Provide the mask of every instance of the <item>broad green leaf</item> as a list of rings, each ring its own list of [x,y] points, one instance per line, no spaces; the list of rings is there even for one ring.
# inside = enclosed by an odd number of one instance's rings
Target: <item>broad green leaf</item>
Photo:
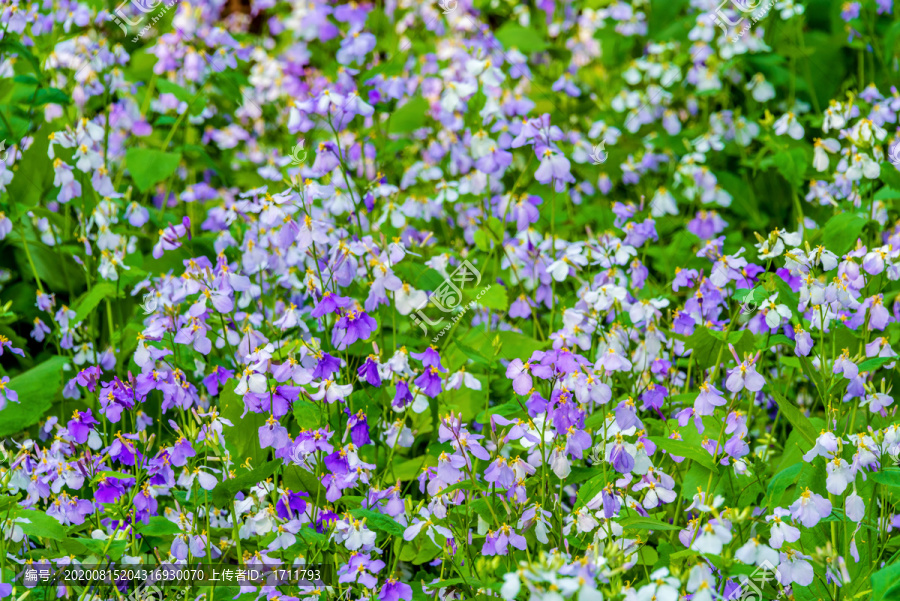
[[[517,49],[526,55],[545,50],[548,46],[542,35],[533,29],[528,27],[524,27],[513,21],[508,21],[496,32],[496,37],[504,46],[506,50]]]
[[[162,536],[178,534],[182,531],[178,525],[161,516],[150,516],[148,524],[138,524],[136,529],[140,534],[148,536]]]
[[[771,386],[769,388],[779,407],[779,410],[784,416],[800,433],[806,441],[812,445],[815,444],[818,435],[810,420],[801,411],[798,407],[788,402],[778,391],[775,387]]]
[[[52,126],[44,125],[34,136],[34,141],[17,162],[17,169],[13,178],[8,187],[9,197],[25,207],[32,207],[38,205],[46,193],[53,188],[54,172],[51,160],[48,155],[49,141],[49,135],[53,130]]]
[[[248,412],[242,417],[245,409],[243,398],[233,391],[238,382],[232,379],[222,384],[218,402],[219,412],[221,416],[231,421],[234,427],[224,426],[223,429],[226,445],[234,454],[232,458],[237,465],[242,465],[249,457],[252,465],[258,465],[268,459],[268,450],[260,449],[258,429],[265,423],[268,415]]]
[[[842,212],[829,219],[823,229],[823,235],[825,246],[833,252],[839,255],[846,252],[855,245],[857,240],[866,224],[866,220],[851,213],[846,212]]]
[[[393,468],[393,473],[394,477],[402,481],[414,480],[424,468],[437,466],[437,459],[428,454],[420,458],[418,457],[399,462]]]
[[[701,465],[715,472],[718,470],[718,465],[711,455],[702,447],[692,445],[682,440],[672,439],[660,436],[652,436],[651,440],[664,450],[675,456],[682,457],[695,461]]]
[[[41,88],[36,91],[32,105],[36,107],[46,104],[56,104],[66,106],[71,104],[72,100],[66,93],[59,89],[55,88]]]
[[[7,436],[18,432],[38,422],[51,405],[62,384],[63,374],[63,367],[68,361],[67,357],[53,357],[9,381],[5,388],[15,391],[19,397],[19,403],[7,402],[6,406],[0,413],[0,436]],[[74,371],[69,377],[74,377]]]
[[[681,530],[681,527],[671,524],[665,523],[649,517],[637,516],[627,517],[619,522],[622,527],[625,528],[644,530]]]
[[[859,372],[870,372],[888,363],[895,362],[898,358],[897,356],[892,356],[888,357],[873,357],[860,363],[858,367]]]
[[[896,493],[900,493],[900,469],[896,468],[887,468],[882,471],[871,473],[871,476],[874,481],[888,488],[893,489],[896,497]]]
[[[388,128],[388,133],[394,135],[410,133],[424,126],[430,108],[428,102],[420,96],[415,96],[405,104],[395,110],[390,117]]]
[[[756,340],[753,334],[748,330],[728,332],[727,337],[724,331],[711,330],[701,325],[695,329],[685,342],[685,348],[693,350],[692,357],[701,368],[712,367],[717,360],[721,362],[731,356],[727,344],[733,344],[739,357],[756,350]]]
[[[319,407],[312,401],[301,395],[293,405],[293,414],[297,422],[305,429],[316,429],[322,426],[322,413]]]
[[[13,517],[17,520],[16,524],[29,536],[53,539],[58,541],[66,539],[66,534],[65,530],[59,521],[48,515],[44,511],[20,509],[15,512]],[[29,521],[17,521],[22,519]]]
[[[894,601],[900,597],[900,563],[893,563],[873,573],[871,577],[872,589],[872,601]]]
[[[115,298],[117,290],[115,284],[108,282],[101,282],[94,285],[90,292],[86,293],[72,308],[77,312],[73,322],[78,323],[84,320],[100,303],[105,298]]]
[[[151,187],[172,175],[177,168],[181,160],[182,154],[144,148],[129,148],[126,153],[126,165],[138,189],[142,192],[148,191]]]
[[[578,491],[574,508],[576,510],[582,507],[589,502],[606,486],[608,475],[603,473],[599,473],[583,484]]]
[[[236,477],[220,482],[211,492],[213,502],[220,506],[231,502],[237,492],[244,489],[248,489],[260,482],[264,481],[272,475],[283,462],[280,458],[243,473],[239,473]],[[202,492],[199,498],[203,498]]]
[[[803,464],[798,462],[784,469],[771,478],[767,487],[767,504],[777,503],[783,492],[796,482],[799,477]]]
[[[473,482],[470,478],[461,482],[456,483],[438,492],[439,495],[448,494],[460,489],[465,490],[484,490],[485,486],[477,482]]]
[[[463,292],[467,302],[473,302],[484,307],[505,312],[509,306],[506,289],[502,286],[498,284],[490,284],[490,285],[472,289],[465,289]]]
[[[381,531],[394,536],[402,537],[405,530],[405,527],[389,516],[367,509],[355,509],[350,512],[353,516],[359,519],[365,519],[370,529]]]

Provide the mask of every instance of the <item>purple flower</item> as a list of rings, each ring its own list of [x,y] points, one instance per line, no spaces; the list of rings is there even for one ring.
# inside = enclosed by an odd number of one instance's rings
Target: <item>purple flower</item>
[[[360,380],[365,381],[371,385],[376,387],[380,387],[382,382],[379,372],[377,358],[373,355],[369,355],[361,366],[358,368],[357,373]]]
[[[386,582],[379,591],[379,601],[412,601],[412,587],[393,578],[388,578]]]
[[[10,380],[8,376],[3,376],[0,380],[0,410],[5,408],[7,400],[13,402],[18,402],[18,394],[14,390],[6,388]]]
[[[525,538],[509,526],[505,524],[496,531],[488,531],[485,542],[482,548],[482,554],[486,556],[503,555],[507,555],[509,551],[508,547],[511,546],[520,550],[525,550],[527,544]]]
[[[181,224],[175,225],[170,224],[167,229],[159,230],[159,240],[153,249],[152,256],[156,259],[161,258],[166,251],[174,250],[180,247],[182,243],[180,239],[187,235],[190,240],[190,219],[185,215]]]
[[[340,317],[336,323],[332,335],[332,342],[338,350],[343,350],[358,340],[366,340],[377,327],[377,322],[371,317],[364,312],[350,311]]]
[[[328,313],[337,313],[339,309],[348,307],[353,301],[349,298],[335,295],[329,291],[326,291],[311,313],[311,316],[318,318]]]
[[[290,443],[290,437],[286,428],[280,424],[273,416],[269,416],[265,424],[258,429],[260,448],[266,448],[271,447],[278,450]]]
[[[531,389],[533,384],[531,375],[529,372],[530,367],[529,363],[523,363],[521,359],[516,358],[511,361],[507,367],[506,374],[507,378],[513,379],[513,388],[516,393],[520,395],[528,394]]]
[[[93,418],[91,409],[82,412],[74,411],[72,420],[67,423],[67,430],[77,444],[83,444],[87,441],[89,434],[93,427],[99,423]]]
[[[415,384],[430,398],[435,398],[442,390],[442,381],[437,367],[432,366],[425,369],[423,373],[415,380]]]
[[[542,184],[547,184],[553,181],[557,192],[562,192],[565,188],[565,183],[575,183],[575,179],[570,172],[570,162],[563,154],[555,152],[548,147],[543,150],[542,156],[536,152],[541,161],[540,165],[535,173],[535,179]]]
[[[416,359],[421,361],[425,367],[433,367],[442,372],[448,371],[442,366],[440,357],[435,347],[430,345],[423,353],[412,353],[411,356]]]
[[[735,393],[741,391],[745,388],[752,392],[757,392],[762,389],[765,384],[764,378],[754,368],[755,357],[745,362],[740,362],[739,366],[730,370],[726,382],[726,389],[731,392]],[[736,355],[733,346],[729,345],[736,359]]]
[[[832,510],[832,505],[829,500],[815,493],[813,493],[807,488],[801,495],[799,499],[792,504],[789,508],[792,516],[795,521],[799,521],[804,527],[811,528],[817,524],[820,520],[831,514]]]

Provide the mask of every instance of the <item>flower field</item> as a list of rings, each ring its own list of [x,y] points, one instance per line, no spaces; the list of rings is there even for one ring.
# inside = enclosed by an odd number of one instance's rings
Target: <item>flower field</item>
[[[521,4],[506,0],[125,0],[3,0],[0,8],[0,595],[17,601],[260,600],[486,601],[898,601],[900,596],[900,422],[893,387],[900,368],[900,10],[889,0],[547,0]]]

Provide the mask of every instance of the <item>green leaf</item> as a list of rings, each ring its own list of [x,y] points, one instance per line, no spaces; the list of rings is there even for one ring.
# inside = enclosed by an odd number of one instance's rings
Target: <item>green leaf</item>
[[[177,100],[184,102],[190,103],[193,97],[193,94],[183,87],[167,80],[163,79],[156,79],[156,86],[160,93],[166,93],[171,94],[176,97]]]
[[[87,318],[90,313],[98,306],[103,299],[108,297],[115,298],[117,290],[115,285],[109,282],[100,282],[92,287],[91,291],[85,294],[73,307],[76,313],[74,323],[80,322]]]
[[[642,530],[681,530],[681,527],[672,524],[668,524],[649,517],[638,516],[634,516],[623,519],[619,522],[622,527],[626,528]]]
[[[51,160],[48,155],[50,126],[45,125],[34,136],[34,141],[17,163],[17,169],[13,178],[8,187],[9,198],[16,199],[16,203],[29,207],[38,205],[46,193],[53,188],[54,172]]]
[[[313,402],[301,395],[293,405],[293,414],[298,423],[305,429],[316,429],[322,426],[322,413],[319,407]]]
[[[858,365],[858,372],[870,372],[875,370],[886,364],[897,360],[898,356],[891,356],[889,357],[873,357],[864,361]]]
[[[515,400],[511,400],[499,405],[491,407],[485,412],[483,411],[478,414],[475,421],[479,423],[486,424],[490,421],[490,417],[494,415],[499,415],[511,419],[518,417],[524,418],[528,418],[522,408],[522,404]]]
[[[232,379],[224,383],[218,399],[219,414],[230,421],[234,427],[224,426],[223,430],[226,441],[226,446],[232,453],[234,462],[239,465],[249,458],[252,464],[258,464],[267,460],[268,456],[267,450],[260,449],[258,431],[266,421],[268,415],[250,412],[241,417],[245,409],[243,399],[233,391],[237,383]]]
[[[484,486],[478,482],[474,482],[470,479],[466,479],[461,482],[456,483],[443,489],[436,494],[441,495],[450,493],[460,489],[467,490],[484,490]]]
[[[890,600],[895,601],[900,595],[900,563],[894,563],[878,571],[873,573],[871,577],[872,589],[872,601],[886,601]]]
[[[777,503],[781,497],[782,493],[795,483],[799,477],[803,464],[799,462],[784,469],[774,476],[769,482],[767,488],[767,504]]]
[[[359,519],[365,519],[368,526],[372,529],[380,531],[395,536],[402,537],[405,531],[404,527],[389,516],[367,509],[355,509],[350,512],[353,516]]]
[[[63,367],[69,360],[64,357],[55,356],[9,381],[5,388],[15,391],[19,397],[19,403],[7,402],[6,408],[0,411],[0,436],[5,436],[16,433],[38,422],[51,405],[62,383],[63,373]]]
[[[272,475],[283,462],[281,459],[276,459],[242,474],[219,483],[212,491],[212,501],[220,506],[233,500],[236,493],[243,489],[248,489],[260,482],[264,481]],[[200,498],[203,498],[203,493],[200,493]]]
[[[851,213],[842,212],[829,219],[823,229],[823,237],[826,247],[833,252],[840,255],[851,249],[855,244],[866,224],[866,220]]]
[[[535,351],[547,349],[548,344],[544,342],[540,342],[529,336],[511,331],[501,331],[491,333],[497,337],[502,345],[499,356],[503,359],[509,359],[520,358],[524,360],[528,359]]]
[[[430,107],[427,101],[420,96],[415,96],[405,104],[394,111],[389,120],[388,127],[388,134],[395,135],[410,133],[424,126]]]
[[[774,387],[770,386],[770,391],[779,407],[779,410],[784,416],[800,433],[811,445],[815,444],[818,434],[809,419],[801,412],[799,408],[789,403]]]
[[[724,331],[711,330],[701,325],[685,340],[685,348],[693,351],[693,358],[701,368],[710,368],[717,361],[721,361],[730,355],[726,344],[733,344],[739,357],[756,350],[756,341],[754,335],[748,330],[744,330],[728,333],[727,338]]]
[[[320,496],[325,499],[325,490],[318,477],[314,474],[298,466],[291,464],[287,464],[283,476],[283,481],[286,489],[294,491],[306,492],[312,500]]]
[[[112,471],[102,471],[95,473],[92,479],[92,483],[98,482],[101,478],[110,478],[123,479],[134,478],[133,475],[120,472]]]
[[[503,286],[491,284],[484,287],[472,289],[464,289],[463,292],[467,302],[473,302],[484,307],[501,311],[506,311],[509,305],[506,290]]]
[[[162,516],[150,516],[148,524],[140,524],[135,528],[140,534],[147,536],[163,536],[177,534],[181,533],[179,526]]]
[[[651,440],[664,450],[675,456],[682,457],[692,460],[705,467],[713,471],[717,471],[719,466],[711,455],[707,452],[705,448],[692,445],[682,440],[668,438],[660,436],[651,436]]]
[[[129,148],[126,153],[126,165],[137,187],[141,192],[145,192],[159,182],[164,180],[173,174],[181,161],[182,155],[178,153],[173,153],[144,148]]]
[[[874,481],[886,487],[895,489],[900,493],[900,469],[894,468],[889,468],[878,472],[870,473]]]
[[[34,96],[34,102],[30,104],[33,106],[41,106],[45,104],[56,104],[66,106],[71,104],[72,100],[66,93],[59,89],[55,88],[42,88],[37,90]]]
[[[582,507],[593,499],[607,484],[607,476],[601,472],[583,484],[578,491],[574,508],[576,510]]]
[[[548,46],[542,35],[535,30],[527,27],[522,26],[513,21],[509,21],[496,32],[496,37],[504,46],[508,50],[515,48],[527,55],[532,53],[544,51]]]
[[[33,510],[19,509],[14,514],[14,519],[27,519],[28,522],[16,521],[17,525],[21,527],[25,534],[36,537],[47,538],[59,541],[66,539],[66,534],[65,530],[59,521],[42,511]]]
[[[415,458],[406,460],[399,463],[394,466],[393,476],[402,481],[407,481],[412,480],[417,477],[422,470],[428,467],[435,467],[437,464],[437,459],[428,454],[420,458]]]

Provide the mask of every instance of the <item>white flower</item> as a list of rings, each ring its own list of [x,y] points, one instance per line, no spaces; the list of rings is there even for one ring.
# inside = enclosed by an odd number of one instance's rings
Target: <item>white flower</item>
[[[676,200],[666,188],[660,187],[655,194],[650,203],[651,211],[651,215],[658,218],[664,215],[678,215],[678,210]]]
[[[804,130],[792,112],[788,112],[778,119],[774,124],[774,131],[778,136],[783,135],[786,133],[795,140],[800,140],[804,135]]]
[[[425,292],[413,288],[408,284],[404,284],[401,288],[396,291],[394,296],[397,309],[402,315],[408,315],[411,311],[421,309],[427,302],[427,296]]]
[[[863,500],[854,489],[854,491],[847,498],[845,502],[845,512],[847,517],[854,522],[859,523],[865,516],[865,504]]]
[[[813,165],[816,170],[820,172],[826,171],[829,166],[829,159],[828,154],[837,153],[840,149],[840,143],[836,140],[832,138],[828,138],[824,140],[817,138],[814,142],[814,154]]]
[[[762,73],[757,73],[747,82],[746,89],[752,92],[752,97],[758,102],[763,103],[775,97],[775,90],[773,85],[766,81]]]

